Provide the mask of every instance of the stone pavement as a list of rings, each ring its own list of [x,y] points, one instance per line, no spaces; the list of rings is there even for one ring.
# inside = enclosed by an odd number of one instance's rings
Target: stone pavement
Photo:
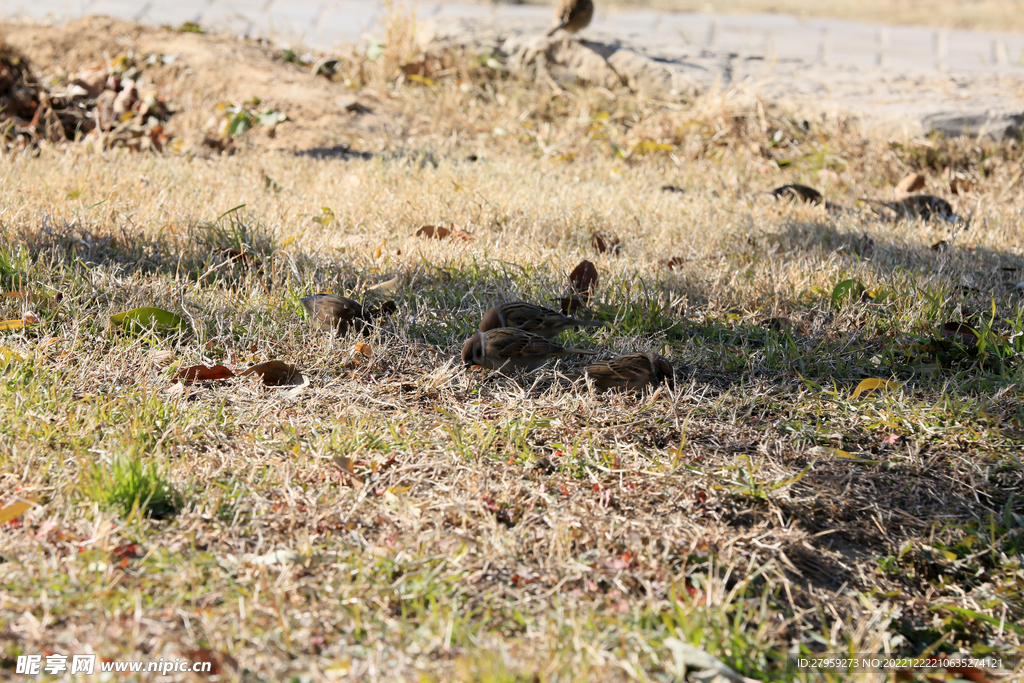
[[[798,19],[780,14],[728,15],[599,9],[592,26],[581,34],[586,44],[606,58],[618,52],[618,63],[654,71],[663,88],[655,94],[669,99],[712,87],[745,84],[765,99],[809,107],[820,112],[850,111],[865,122],[915,134],[938,130],[951,134],[1017,135],[1024,126],[1024,34],[885,25],[824,19]],[[145,23],[177,25],[192,20],[207,28],[273,39],[323,50],[373,34],[383,11],[382,2],[371,0],[0,0],[0,17],[62,21],[90,14],[104,14]],[[419,22],[430,26],[439,39],[495,45],[507,52],[529,45],[551,21],[551,8],[532,5],[422,2],[415,5]]]

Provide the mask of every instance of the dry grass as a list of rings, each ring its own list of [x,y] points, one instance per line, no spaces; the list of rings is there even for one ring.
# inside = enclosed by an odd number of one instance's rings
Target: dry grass
[[[41,506],[0,529],[4,667],[19,653],[96,651],[105,658],[208,658],[230,680],[670,680],[669,635],[698,644],[755,680],[845,680],[853,676],[795,670],[793,656],[808,652],[995,651],[1009,657],[1021,647],[1022,468],[1020,252],[1021,148],[1014,142],[861,139],[841,124],[807,129],[767,109],[749,92],[716,93],[683,108],[595,89],[557,95],[505,78],[478,55],[448,55],[460,71],[425,71],[432,87],[394,81],[391,67],[353,62],[337,78],[355,80],[399,122],[334,159],[262,151],[257,145],[214,159],[97,150],[88,142],[6,155],[0,163],[0,280],[4,291],[62,292],[62,300],[31,304],[43,323],[0,340],[19,357],[0,368],[0,500],[35,497]],[[593,313],[612,325],[570,338],[605,355],[659,349],[676,365],[677,390],[639,396],[595,395],[549,371],[511,378],[460,368],[457,352],[489,303],[503,299],[549,300],[561,293],[567,271],[585,256],[602,274]],[[356,296],[397,275],[399,314],[368,336],[337,339],[310,330],[297,299],[320,290]],[[856,198],[889,198],[893,183],[912,168],[928,173],[930,190],[949,196],[944,177],[955,173],[974,182],[972,193],[954,198],[970,229],[884,218]],[[267,389],[251,378],[181,388],[172,381],[175,369],[203,362],[239,367],[276,357],[298,365],[311,381],[303,390]],[[130,335],[109,323],[111,314],[149,304],[175,311],[189,322],[186,332]],[[772,202],[759,192],[788,181],[816,185],[843,210]],[[419,225],[451,222],[476,235],[475,242],[429,241],[409,236]],[[944,322],[964,320],[982,332],[984,343],[953,342],[937,332]],[[892,379],[897,388],[852,399],[852,390],[866,376]],[[153,482],[171,486],[157,515],[138,509]],[[621,255],[593,253],[593,230],[621,238]],[[836,283],[859,279],[868,295],[833,301]],[[5,297],[0,318],[20,318],[30,304]],[[135,460],[150,468],[116,487]],[[253,256],[225,263],[225,247]],[[171,367],[153,362],[157,351],[171,351]],[[337,467],[334,455],[352,459],[352,474]]]
[[[627,9],[648,8],[673,11],[737,14],[764,13],[788,14],[803,18],[833,18],[894,24],[914,24],[997,31],[1024,31],[1024,17],[1020,0],[900,0],[896,2],[836,0],[821,2],[810,2],[806,0],[717,0],[713,3],[702,0],[602,0],[598,6]],[[539,1],[534,4],[554,4]]]

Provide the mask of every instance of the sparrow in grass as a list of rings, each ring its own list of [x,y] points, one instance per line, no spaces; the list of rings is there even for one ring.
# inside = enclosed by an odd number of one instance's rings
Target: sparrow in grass
[[[603,321],[573,318],[547,308],[523,302],[506,302],[490,309],[484,313],[479,330],[483,332],[503,327],[512,327],[522,329],[549,339],[553,338],[565,330],[580,326],[605,326]]]
[[[556,25],[547,34],[548,38],[561,29],[571,33],[576,33],[588,26],[593,18],[594,8],[592,0],[561,0],[556,8],[555,17]]]
[[[302,304],[308,313],[314,325],[323,330],[336,330],[339,335],[345,335],[351,327],[358,331],[362,330],[376,318],[396,311],[397,307],[393,301],[387,301],[377,304],[365,306],[350,298],[327,294],[317,294],[300,299]]]
[[[539,335],[517,328],[505,327],[477,332],[465,342],[462,351],[462,359],[467,367],[475,365],[500,371],[513,372],[518,370],[531,371],[540,367],[553,358],[574,355],[592,355],[596,352],[574,348],[566,348]]]
[[[666,381],[670,388],[674,388],[674,370],[668,360],[656,353],[649,352],[625,355],[606,361],[597,362],[587,366],[582,373],[594,382],[594,386],[600,391],[616,390],[623,391],[641,390],[649,386],[657,386]]]

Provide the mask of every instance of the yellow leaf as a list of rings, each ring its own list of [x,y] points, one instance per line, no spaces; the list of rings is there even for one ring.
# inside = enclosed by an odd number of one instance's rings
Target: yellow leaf
[[[23,362],[25,358],[8,347],[4,346],[0,346],[0,365],[5,365],[11,362]]]
[[[21,320],[5,320],[0,322],[0,331],[13,331],[21,329],[24,325],[24,322]]]
[[[37,503],[37,499],[16,499],[15,501],[0,509],[0,525],[18,517],[31,508]]]
[[[278,246],[279,249],[282,249],[290,245],[296,241],[306,230],[300,230],[300,231],[282,240]]]
[[[406,492],[412,488],[411,486],[393,486],[387,488],[387,491],[395,495]]]
[[[355,347],[357,351],[367,358],[370,358],[372,355],[372,348],[367,344],[363,342],[357,342]]]
[[[374,258],[377,259],[381,258],[383,248],[386,244],[386,240],[384,240],[379,244],[374,253]]]
[[[893,389],[900,385],[896,382],[879,378],[869,378],[860,382],[849,398],[855,399],[863,393],[873,391],[877,389]]]

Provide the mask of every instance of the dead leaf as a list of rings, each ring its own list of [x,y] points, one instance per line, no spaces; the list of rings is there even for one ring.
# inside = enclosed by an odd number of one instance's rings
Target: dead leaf
[[[0,524],[8,522],[20,516],[33,507],[37,506],[37,500],[32,498],[23,499],[17,498],[0,509]]]
[[[374,254],[374,259],[380,259],[382,252],[383,248],[386,244],[386,240],[384,240],[376,247]]]
[[[29,311],[23,315],[23,320],[26,325],[36,325],[41,323],[41,318],[35,312]]]
[[[272,360],[257,364],[241,372],[238,376],[259,375],[265,386],[273,387],[288,386],[299,386],[305,383],[305,378],[297,367],[280,360]]]
[[[599,278],[597,270],[595,265],[587,260],[583,260],[569,275],[570,289],[570,295],[575,293],[587,298],[591,298],[597,285]]]
[[[0,332],[5,331],[14,331],[22,329],[25,323],[19,319],[17,320],[6,320],[0,321]]]
[[[195,382],[223,380],[228,378],[235,377],[235,372],[223,365],[217,364],[212,366],[198,365],[187,367],[179,370],[173,378],[184,383],[191,383]]]
[[[403,276],[399,275],[391,279],[377,284],[366,289],[366,293],[374,292],[386,295],[392,295],[401,289]]]
[[[354,473],[353,461],[350,457],[337,455],[332,458],[333,461],[341,470],[355,485],[360,487],[364,484],[363,480]]]
[[[474,235],[464,230],[456,224],[452,223],[450,228],[439,226],[425,225],[421,227],[415,232],[415,236],[430,239],[442,239],[450,237],[456,237],[464,241],[473,241],[476,239]]]
[[[805,185],[799,184],[788,184],[769,191],[770,194],[777,199],[799,200],[805,202],[815,204],[820,204],[823,198],[820,192],[815,189]]]
[[[45,306],[59,303],[63,297],[62,292],[57,291],[51,295],[29,294],[19,291],[4,292],[2,297],[13,298],[18,298],[40,306]]]
[[[916,172],[910,174],[905,177],[895,186],[894,190],[896,197],[902,197],[922,190],[925,186],[925,175]]]
[[[476,237],[472,234],[466,231],[456,224],[453,223],[451,229],[453,235],[465,241],[470,242],[475,241]]]
[[[363,342],[357,342],[355,346],[357,352],[358,352],[367,358],[371,358],[373,353],[370,345]]]
[[[443,239],[451,235],[451,230],[442,226],[424,225],[419,228],[414,234],[418,237],[429,239]]]
[[[621,249],[621,242],[616,236],[607,236],[601,233],[595,232],[592,236],[592,243],[595,249],[600,253],[604,253],[609,252],[614,255],[620,253]]]
[[[968,179],[959,176],[951,179],[949,185],[951,193],[957,195],[961,195],[973,191],[974,187],[974,183]]]
[[[662,265],[667,268],[671,270],[672,269],[680,268],[687,260],[680,256],[675,256],[668,259],[662,261]]]

